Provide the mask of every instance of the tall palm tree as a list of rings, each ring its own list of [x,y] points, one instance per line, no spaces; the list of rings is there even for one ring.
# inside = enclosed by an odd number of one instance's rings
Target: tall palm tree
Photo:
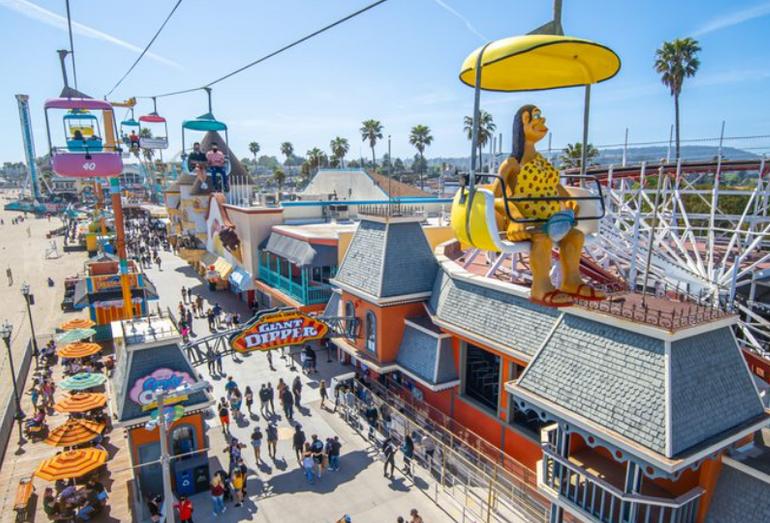
[[[290,142],[283,142],[280,147],[281,152],[286,158],[285,165],[288,165],[289,161],[292,156],[294,151],[293,146]]]
[[[273,178],[278,186],[279,192],[281,192],[284,183],[286,178],[286,175],[282,168],[278,167],[274,167]]]
[[[362,122],[362,127],[359,129],[362,137],[362,141],[368,141],[372,152],[372,157],[373,167],[376,167],[375,146],[378,140],[383,138],[383,133],[382,135],[383,128],[382,124],[378,120],[370,119]]]
[[[430,146],[433,140],[430,129],[427,125],[418,124],[411,129],[409,141],[411,145],[415,146],[420,156],[420,165],[421,169],[420,176],[420,188],[424,189],[424,168],[425,164],[424,157],[424,152],[427,146]]]
[[[479,127],[479,132],[476,146],[478,147],[479,163],[481,163],[483,147],[494,137],[494,133],[496,129],[496,125],[491,114],[483,110],[480,110]],[[472,140],[473,126],[473,116],[464,116],[464,128],[468,140]]]
[[[579,167],[582,159],[582,143],[576,143],[574,144],[568,144],[562,151],[560,158],[560,166],[563,168]],[[586,160],[587,164],[593,163],[592,160],[599,156],[599,151],[590,142],[586,147]]]
[[[248,147],[253,156],[255,164],[256,164],[257,160],[257,155],[260,150],[260,145],[256,141],[252,141],[254,142],[249,143]]]
[[[324,161],[325,155],[322,150],[316,147],[306,152],[307,161],[311,167],[316,171],[320,168]]]
[[[344,157],[349,150],[349,143],[347,139],[338,136],[331,140],[330,144],[330,148],[333,158],[340,161],[344,169]]]
[[[656,50],[656,57],[654,67],[656,71],[661,74],[662,83],[668,87],[674,99],[675,115],[675,129],[676,159],[680,158],[680,117],[679,98],[685,78],[695,76],[700,64],[697,54],[701,49],[697,40],[689,37],[668,42],[664,42],[660,48]]]

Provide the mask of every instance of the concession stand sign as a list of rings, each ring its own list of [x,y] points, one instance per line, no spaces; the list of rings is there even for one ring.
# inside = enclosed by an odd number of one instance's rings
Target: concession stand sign
[[[315,318],[293,309],[270,311],[258,316],[255,321],[246,326],[244,330],[230,338],[231,347],[238,352],[264,351],[294,345],[300,345],[307,342],[324,338],[327,334],[329,329],[325,323]]]

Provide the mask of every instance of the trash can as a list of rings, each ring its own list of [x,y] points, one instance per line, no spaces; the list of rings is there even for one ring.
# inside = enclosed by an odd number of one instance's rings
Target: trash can
[[[196,493],[196,485],[194,481],[194,473],[193,469],[184,469],[177,472],[176,477],[176,496],[190,496]]]

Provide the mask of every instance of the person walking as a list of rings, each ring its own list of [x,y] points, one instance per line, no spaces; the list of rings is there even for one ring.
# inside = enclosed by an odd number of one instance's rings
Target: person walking
[[[281,395],[281,399],[284,413],[288,421],[293,419],[293,402],[294,398],[291,391],[286,386]]]
[[[414,444],[411,436],[407,434],[401,447],[401,450],[403,454],[404,468],[404,474],[407,476],[411,476],[411,462],[413,458],[414,454]]]
[[[215,375],[216,359],[216,354],[213,349],[209,346],[206,350],[207,367],[210,375],[213,376]]]
[[[310,447],[309,443],[305,443],[301,453],[301,458],[300,463],[304,470],[306,479],[310,484],[314,484],[313,477],[313,473],[314,461]]]
[[[203,298],[201,294],[197,295],[195,299],[196,299],[197,308],[201,317],[203,314]]]
[[[224,504],[224,497],[225,489],[219,475],[215,475],[211,482],[210,493],[212,500],[213,516],[217,517],[225,512],[226,508]]]
[[[266,432],[267,441],[268,447],[268,452],[271,459],[275,460],[276,454],[276,448],[278,436],[277,428],[275,424],[271,422],[267,425]]]
[[[8,281],[8,286],[13,286],[13,273],[11,267],[8,267],[6,271],[6,273]]]
[[[243,498],[244,496],[243,491],[245,483],[245,478],[244,474],[240,470],[236,468],[233,472],[231,481],[232,485],[235,503],[234,507],[238,507],[242,506]]]
[[[275,392],[270,382],[269,381],[267,385],[268,393],[268,399],[271,412],[273,416],[275,415],[274,400]]]
[[[219,417],[222,427],[223,432],[226,436],[230,435],[229,425],[230,421],[229,415],[229,411],[226,400],[222,398],[219,405],[218,412]]]
[[[299,408],[301,399],[302,385],[300,377],[296,376],[292,384],[292,390],[294,397],[294,403],[298,409]]]
[[[306,441],[306,437],[304,431],[302,431],[301,426],[298,422],[295,426],[295,431],[293,435],[292,442],[292,446],[295,451],[296,456],[299,464],[301,464],[301,460],[304,447]]]
[[[395,464],[396,446],[394,442],[391,437],[387,437],[383,443],[383,452],[385,457],[384,468],[384,476],[393,479],[394,475]],[[388,474],[388,467],[390,467],[390,474]]]
[[[319,390],[321,399],[321,403],[320,406],[323,410],[325,408],[324,404],[325,402],[328,398],[328,393],[325,380],[323,378],[320,382],[319,386]],[[336,404],[335,406],[335,411],[336,409]]]
[[[192,306],[186,310],[186,318],[190,334],[194,336],[194,327],[193,322],[194,316],[192,310]]]
[[[184,496],[180,496],[179,501],[173,505],[178,512],[181,523],[193,523],[192,515],[194,510],[193,505],[191,500]]]
[[[253,392],[250,386],[246,386],[244,393],[244,398],[247,408],[247,410],[250,416],[253,416],[252,408],[254,401],[254,397]]]
[[[261,431],[257,425],[251,435],[251,443],[253,448],[255,459],[258,466],[262,462],[261,457],[261,447],[263,436]]]
[[[324,448],[324,443],[319,439],[317,435],[313,434],[311,437],[310,449],[312,454],[315,466],[317,478],[320,480],[322,476],[323,470]]]
[[[223,371],[223,352],[221,351],[217,351],[215,355],[215,361],[217,373],[220,376],[224,374]]]
[[[213,333],[215,330],[215,322],[213,310],[210,308],[206,311],[206,315],[209,331]]]
[[[243,398],[241,393],[237,385],[230,391],[229,403],[230,401],[231,411],[233,412],[236,422],[240,422],[243,418],[242,414],[241,409]]]
[[[339,440],[339,437],[335,435],[334,437],[329,439],[328,444],[328,448],[327,453],[329,457],[329,466],[330,470],[335,471],[339,471],[339,459],[342,445]]]
[[[268,350],[267,352],[266,350],[266,358],[268,362],[270,370],[273,371],[275,371],[272,360],[272,350]]]
[[[268,401],[269,403],[269,392],[267,388],[266,384],[263,383],[259,391],[260,407],[260,412],[263,417],[267,418],[269,414]]]
[[[413,508],[412,510],[411,508],[410,514],[411,518],[410,523],[424,523],[423,519],[419,514],[417,509]]]
[[[182,300],[184,303],[187,303],[187,290],[183,285],[181,288],[181,292]]]

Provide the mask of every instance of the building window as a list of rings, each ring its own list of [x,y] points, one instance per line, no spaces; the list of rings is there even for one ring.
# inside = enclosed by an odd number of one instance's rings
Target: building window
[[[355,305],[349,301],[345,303],[344,310],[345,322],[346,336],[349,338],[355,338]]]
[[[497,415],[499,400],[500,378],[500,357],[472,344],[466,344],[463,382],[464,386],[464,395],[473,400]]]
[[[181,425],[173,430],[171,434],[171,447],[173,455],[177,455],[189,453],[195,451],[195,431],[193,427],[189,425]]]
[[[372,352],[376,352],[376,317],[372,311],[368,311],[366,315],[366,349]]]
[[[509,424],[517,428],[519,431],[537,441],[540,441],[541,429],[550,423],[542,420],[535,411],[527,410],[527,411],[520,409],[512,399],[509,414]]]

